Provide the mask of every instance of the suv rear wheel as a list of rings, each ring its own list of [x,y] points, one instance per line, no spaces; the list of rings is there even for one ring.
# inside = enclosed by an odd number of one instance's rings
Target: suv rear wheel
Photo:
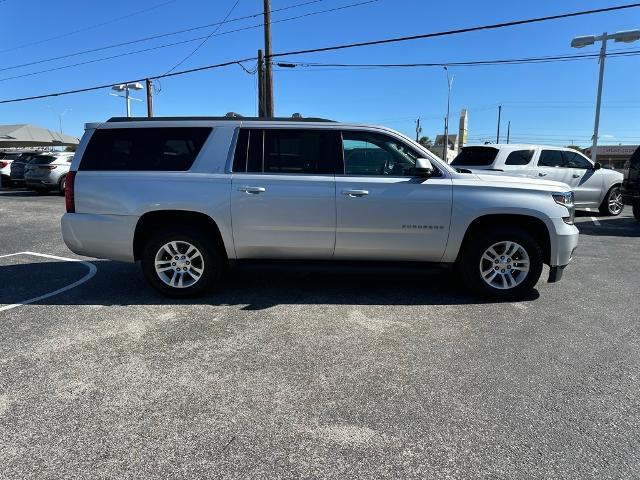
[[[470,288],[478,293],[504,299],[516,299],[527,295],[538,281],[542,271],[543,261],[543,254],[541,246],[526,232],[522,229],[509,227],[499,227],[476,232],[464,247],[459,265],[463,279]]]
[[[614,186],[608,192],[599,208],[599,210],[602,215],[615,216],[619,215],[623,210],[624,206],[623,199],[619,186]]]
[[[201,294],[214,285],[220,282],[223,264],[223,257],[212,241],[194,230],[164,232],[154,235],[146,244],[143,250],[141,260],[143,272],[148,282],[161,293],[168,296],[178,298],[193,297]]]
[[[58,187],[58,193],[63,196],[65,195],[66,183],[66,175],[59,180]]]

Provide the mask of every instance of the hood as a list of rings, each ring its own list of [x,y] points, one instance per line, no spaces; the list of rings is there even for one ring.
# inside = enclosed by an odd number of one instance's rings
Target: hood
[[[490,184],[494,184],[502,186],[510,185],[516,187],[530,187],[550,191],[570,191],[571,189],[567,184],[560,182],[532,178],[521,176],[510,176],[502,174],[481,174],[477,173],[472,176],[474,176],[481,181]]]

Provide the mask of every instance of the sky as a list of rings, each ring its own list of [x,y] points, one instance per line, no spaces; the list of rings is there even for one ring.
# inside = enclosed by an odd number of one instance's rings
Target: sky
[[[264,41],[259,17],[43,63],[15,68],[20,65],[217,22],[260,13],[263,0],[112,0],[108,2],[71,0],[0,0],[0,100],[121,82],[165,73],[181,62],[176,71],[256,56]],[[497,106],[502,105],[501,142],[506,140],[507,122],[511,122],[511,142],[588,146],[592,135],[598,74],[597,60],[518,65],[449,67],[452,78],[450,133],[456,133],[460,109],[469,109],[469,143],[496,142]],[[435,2],[424,0],[379,0],[353,6],[367,0],[321,0],[295,7],[310,0],[272,0],[272,10],[294,7],[273,13],[273,52],[282,52],[401,36],[405,36],[611,6],[629,2],[536,0]],[[384,69],[276,67],[274,72],[275,106],[277,116],[289,116],[297,111],[304,116],[383,125],[415,137],[415,119],[422,118],[423,134],[432,138],[442,133],[447,104],[447,77],[443,67]],[[278,59],[283,62],[360,63],[442,63],[598,52],[598,45],[572,50],[570,40],[576,36],[640,28],[640,8],[459,35],[335,51],[295,55]],[[257,114],[255,60],[242,64],[156,81],[155,116],[220,115],[233,111],[250,117]],[[64,132],[81,137],[85,124],[125,115],[125,103],[107,88],[96,91],[10,104],[0,104],[0,124],[32,123],[58,131],[61,120]],[[640,56],[607,58],[600,129],[600,144],[640,144],[640,89],[637,82],[640,71]],[[640,50],[640,44],[609,43],[608,51]],[[132,102],[133,115],[146,115],[145,102]],[[192,52],[203,40],[190,41],[212,34],[196,53]],[[322,11],[346,6],[350,7],[326,13]],[[144,100],[144,91],[133,95]]]

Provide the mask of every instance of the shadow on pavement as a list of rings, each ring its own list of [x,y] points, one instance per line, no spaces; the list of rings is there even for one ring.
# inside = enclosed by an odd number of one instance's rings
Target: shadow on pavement
[[[582,235],[599,236],[624,237],[640,237],[640,223],[632,217],[626,216],[621,216],[617,217],[598,217],[599,226],[589,221],[575,223]]]
[[[147,284],[138,265],[100,260],[90,262],[97,266],[97,274],[87,282],[71,290],[35,303],[51,305],[239,305],[244,310],[260,310],[283,304],[356,305],[453,305],[499,303],[470,295],[455,274],[449,272],[429,273],[420,272],[410,273],[387,272],[374,269],[359,272],[336,270],[318,272],[295,271],[265,268],[245,270],[235,269],[228,273],[225,286],[202,297],[193,299],[179,300],[167,298],[156,292]],[[35,297],[77,281],[86,274],[86,267],[80,264],[65,262],[45,262],[0,266],[0,278],[15,279],[13,289],[6,292],[0,300],[4,304],[15,303]],[[55,285],[43,290],[42,285],[31,287],[36,279],[46,279],[56,277]],[[526,301],[536,300],[540,295],[535,289]],[[65,277],[65,281],[61,282],[59,276]]]

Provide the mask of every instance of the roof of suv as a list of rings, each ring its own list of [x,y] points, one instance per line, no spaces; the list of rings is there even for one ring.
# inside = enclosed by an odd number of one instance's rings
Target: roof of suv
[[[471,145],[466,145],[461,148],[476,147],[483,147],[508,150],[507,149],[515,150],[516,149],[525,149],[540,148],[556,150],[571,150],[571,148],[565,147],[547,145],[533,144],[514,144],[511,143],[507,144],[493,144]]]
[[[266,122],[321,122],[336,123],[335,121],[327,119],[319,118],[274,117],[272,118],[246,117],[239,116],[235,117],[197,116],[190,117],[113,117],[106,121],[110,123],[121,122],[150,121],[218,121],[241,122],[251,122],[255,121]]]

